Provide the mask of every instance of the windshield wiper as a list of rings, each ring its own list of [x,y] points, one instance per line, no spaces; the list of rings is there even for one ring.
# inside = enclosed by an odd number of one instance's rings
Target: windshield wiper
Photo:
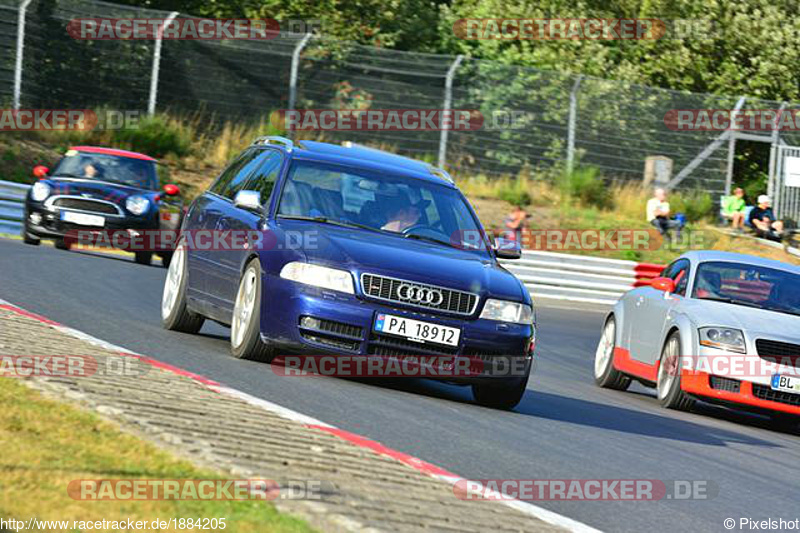
[[[277,215],[281,218],[293,220],[302,220],[311,221],[345,227],[359,228],[376,232],[382,232],[382,230],[366,225],[354,222],[335,219],[323,216],[286,215],[281,215]]]
[[[432,237],[411,233],[403,234],[403,238],[423,241],[435,243],[452,248],[461,249],[449,242]]]

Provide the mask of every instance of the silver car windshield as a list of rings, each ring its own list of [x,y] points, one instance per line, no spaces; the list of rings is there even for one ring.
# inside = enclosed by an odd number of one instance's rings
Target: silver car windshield
[[[800,315],[800,275],[777,269],[740,263],[722,262],[706,262],[700,264],[697,270],[692,297],[720,301],[736,305],[743,305],[792,314]]]
[[[304,218],[359,227],[370,230],[399,234],[407,238],[432,241],[447,246],[468,250],[487,251],[483,231],[459,191],[451,187],[417,179],[374,173],[370,171],[304,161],[294,161],[280,199],[277,216],[289,218]]]

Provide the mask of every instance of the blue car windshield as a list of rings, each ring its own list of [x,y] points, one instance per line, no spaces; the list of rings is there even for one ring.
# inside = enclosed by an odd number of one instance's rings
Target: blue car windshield
[[[703,262],[698,267],[693,290],[693,298],[715,300],[733,304],[759,308],[791,314],[800,315],[800,275],[778,269],[731,262]]]
[[[122,184],[144,189],[157,189],[158,181],[155,162],[145,160],[106,154],[82,152],[70,150],[60,161],[52,173],[53,176],[97,180]]]
[[[365,229],[399,234],[405,237],[436,242],[440,244],[468,250],[487,251],[486,242],[481,228],[461,193],[452,187],[423,180],[376,173],[372,171],[299,160],[293,162],[279,202],[278,217],[306,218],[352,226],[359,226]]]

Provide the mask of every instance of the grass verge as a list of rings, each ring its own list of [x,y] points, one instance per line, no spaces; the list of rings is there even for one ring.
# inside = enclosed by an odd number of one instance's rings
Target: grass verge
[[[313,530],[301,520],[281,514],[268,502],[256,501],[79,501],[71,499],[67,493],[68,482],[78,479],[223,479],[219,473],[197,467],[186,461],[178,459],[141,439],[125,433],[94,415],[51,400],[11,378],[0,378],[0,440],[3,444],[3,453],[0,462],[0,516],[20,520],[36,519],[65,521],[124,520],[131,519],[151,522],[156,519],[185,518],[226,518],[227,531],[248,533],[255,532],[305,533]],[[70,527],[52,531],[79,531]],[[187,529],[163,529],[160,531],[183,531]]]

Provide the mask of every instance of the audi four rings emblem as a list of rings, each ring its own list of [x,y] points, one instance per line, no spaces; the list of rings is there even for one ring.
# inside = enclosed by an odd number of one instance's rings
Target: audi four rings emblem
[[[415,303],[437,306],[441,304],[444,298],[443,294],[440,290],[403,283],[397,289],[397,294],[398,298]]]

